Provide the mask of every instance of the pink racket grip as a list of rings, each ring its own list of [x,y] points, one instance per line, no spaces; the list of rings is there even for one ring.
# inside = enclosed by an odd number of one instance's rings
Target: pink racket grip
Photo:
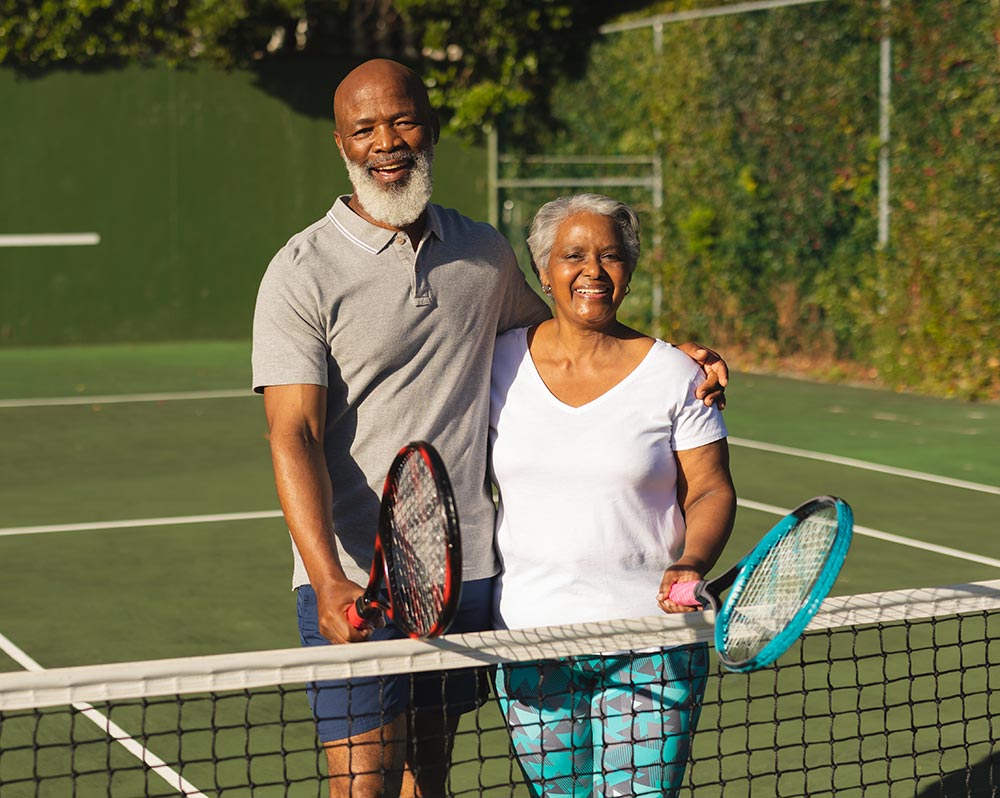
[[[363,599],[359,599],[350,605],[346,614],[349,622],[355,629],[360,630],[370,629],[373,625],[369,619],[365,617],[359,609],[358,604]]]
[[[696,589],[705,583],[698,581],[684,581],[682,582],[676,582],[672,584],[667,598],[671,601],[682,606],[697,607],[703,607],[702,603],[695,595]]]

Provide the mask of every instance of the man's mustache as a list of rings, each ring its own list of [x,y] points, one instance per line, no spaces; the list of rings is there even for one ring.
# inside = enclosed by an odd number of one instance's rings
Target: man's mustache
[[[366,169],[370,170],[388,163],[396,163],[403,162],[413,166],[417,160],[417,156],[409,152],[403,153],[388,153],[382,156],[378,156],[368,159],[364,165]]]

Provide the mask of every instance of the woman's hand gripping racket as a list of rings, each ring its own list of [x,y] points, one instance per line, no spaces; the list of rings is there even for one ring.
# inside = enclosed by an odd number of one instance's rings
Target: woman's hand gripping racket
[[[444,633],[453,619],[460,598],[462,565],[458,517],[451,487],[442,459],[430,444],[418,440],[405,446],[392,461],[384,486],[375,548],[368,586],[347,613],[350,623],[357,629],[364,629],[379,612],[386,611],[396,625],[411,637],[434,637]],[[388,589],[389,603],[381,599],[383,582]]]
[[[810,500],[793,511],[774,526],[754,549],[726,573],[710,581],[674,582],[668,597],[677,604],[715,609],[715,647],[724,666],[733,671],[745,672],[770,665],[796,641],[827,595],[843,564],[853,533],[853,514],[847,502],[834,497],[822,496]],[[729,588],[729,596],[721,603],[720,594]]]

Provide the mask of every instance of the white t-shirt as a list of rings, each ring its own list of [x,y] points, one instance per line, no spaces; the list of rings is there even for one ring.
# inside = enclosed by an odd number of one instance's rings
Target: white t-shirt
[[[721,413],[693,396],[704,376],[698,365],[666,342],[656,341],[641,363],[615,387],[579,408],[560,402],[545,386],[527,350],[527,328],[518,328],[498,337],[492,367],[490,430],[492,475],[501,495],[496,537],[503,568],[494,599],[494,620],[498,628],[514,628],[648,616],[660,612],[655,599],[664,570],[683,553],[685,525],[677,500],[675,450],[696,448],[727,436]]]

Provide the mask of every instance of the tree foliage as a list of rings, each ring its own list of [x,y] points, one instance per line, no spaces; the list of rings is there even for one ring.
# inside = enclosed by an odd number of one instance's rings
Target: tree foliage
[[[58,66],[99,66],[125,61],[164,58],[174,63],[203,57],[227,65],[244,62],[265,46],[275,28],[304,11],[300,0],[107,0],[0,0],[0,62],[25,69],[43,69]]]
[[[893,246],[881,256],[862,294],[861,319],[870,333],[870,357],[893,383],[964,396],[987,396],[1000,394],[1000,204],[1000,4],[939,1],[927,4],[899,4],[892,19],[895,61],[894,106],[898,145],[893,147]]]
[[[1000,395],[1000,365],[995,344],[1000,328],[1000,82],[996,31],[1000,29],[1000,5],[952,0],[895,4],[885,17],[877,0],[846,1],[664,26],[662,55],[654,52],[651,30],[615,34],[593,49],[583,79],[559,85],[552,102],[562,130],[547,141],[548,152],[656,154],[662,160],[665,184],[663,214],[652,222],[664,230],[664,250],[645,258],[644,268],[660,271],[664,287],[665,335],[675,339],[697,336],[767,356],[803,353],[867,364],[892,386],[971,397]],[[879,40],[886,24],[892,32],[891,239],[887,249],[877,248]],[[647,324],[646,306],[636,305],[636,323]]]
[[[509,126],[527,133],[545,123],[548,91],[555,79],[585,64],[584,53],[597,35],[597,26],[610,15],[628,7],[628,2],[611,11],[604,3],[560,0],[203,0],[0,0],[0,63],[31,71],[72,66],[99,67],[134,60],[163,59],[179,64],[202,59],[228,68],[277,59],[317,57],[392,57],[417,65],[427,81],[433,98],[454,132],[474,137],[503,113]]]
[[[598,36],[600,23],[640,6],[644,15],[719,4],[719,0],[583,2],[568,0],[0,0],[0,64],[28,72],[63,67],[98,67],[158,58],[179,64],[202,60],[228,67],[316,57],[395,57],[418,66],[453,132],[477,136],[486,124],[501,124],[507,145],[518,144],[528,153],[654,155],[664,167],[664,203],[652,226],[662,231],[660,250],[652,253],[647,230],[645,268],[656,272],[664,287],[664,334],[676,339],[695,335],[769,354],[822,353],[869,365],[894,386],[972,397],[1000,396],[1000,140],[1000,4],[994,0],[933,0],[893,3],[887,15],[880,0],[841,0],[664,26],[662,54],[654,52],[650,30]],[[887,248],[876,247],[878,172],[878,57],[880,36],[892,33],[891,239]]]
[[[503,114],[505,127],[514,135],[534,140],[549,122],[548,103],[549,90],[558,79],[578,75],[586,63],[585,54],[598,35],[597,27],[619,10],[604,3],[561,0],[437,0],[396,0],[396,5],[421,39],[425,67],[437,106],[452,110],[450,121],[453,131],[475,135],[484,123],[493,123]]]

